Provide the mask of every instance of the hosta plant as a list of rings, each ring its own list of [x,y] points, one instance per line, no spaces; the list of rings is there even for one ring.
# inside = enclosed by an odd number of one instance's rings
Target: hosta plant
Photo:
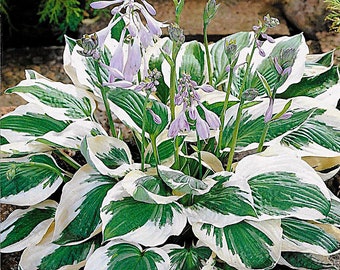
[[[310,55],[303,34],[273,39],[267,31],[278,24],[278,20],[267,15],[248,32],[240,32],[223,38],[215,43],[208,43],[208,27],[219,7],[213,0],[208,2],[203,13],[204,42],[187,41],[179,23],[184,1],[175,1],[176,21],[166,25],[154,19],[155,10],[147,1],[94,1],[92,8],[102,8],[113,4],[113,18],[106,28],[77,40],[65,37],[64,68],[74,84],[54,82],[32,70],[26,70],[26,79],[5,92],[21,95],[28,103],[1,117],[1,203],[20,206],[1,224],[1,253],[22,252],[19,269],[86,269],[272,269],[281,265],[296,269],[335,269],[328,257],[340,251],[340,201],[327,187],[325,182],[338,172],[340,156],[340,112],[336,107],[340,95],[339,70],[333,63],[333,51],[316,55]],[[127,140],[123,125],[131,131],[132,136]],[[161,37],[163,27],[168,27],[168,36]],[[107,120],[101,121],[100,112],[106,112]]]

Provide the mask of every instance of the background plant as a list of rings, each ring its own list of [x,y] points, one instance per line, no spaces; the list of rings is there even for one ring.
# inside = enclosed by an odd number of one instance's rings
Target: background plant
[[[339,171],[340,114],[335,107],[339,94],[339,68],[333,65],[333,51],[311,56],[302,34],[274,39],[266,33],[267,28],[278,22],[268,15],[255,25],[253,31],[236,33],[207,46],[197,41],[186,42],[179,22],[183,1],[175,2],[177,24],[173,26],[170,38],[159,38],[165,25],[154,20],[155,11],[148,2],[106,1],[92,3],[92,7],[101,8],[112,5],[113,18],[104,29],[77,40],[67,37],[64,58],[65,69],[74,83],[67,85],[54,82],[31,70],[26,71],[26,79],[6,92],[20,94],[28,103],[1,118],[1,202],[27,207],[11,214],[1,227],[1,252],[12,252],[24,249],[20,262],[21,269],[111,269],[272,269],[278,264],[300,269],[334,269],[327,257],[339,252],[340,200],[329,191],[324,182]],[[108,116],[113,112],[132,132],[139,153],[132,152],[133,146],[121,140],[121,131],[112,123],[107,130],[97,120],[98,110],[105,110]],[[206,71],[210,60],[211,72]]]

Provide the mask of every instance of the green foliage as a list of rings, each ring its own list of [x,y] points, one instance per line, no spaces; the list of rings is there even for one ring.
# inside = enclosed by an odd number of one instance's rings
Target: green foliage
[[[4,222],[1,231],[1,252],[23,251],[18,269],[39,269],[153,269],[273,269],[279,264],[300,269],[333,269],[327,258],[340,250],[340,201],[324,183],[337,172],[340,158],[340,112],[335,108],[339,93],[339,70],[333,66],[333,52],[317,55],[308,55],[308,48],[302,34],[274,39],[265,34],[267,28],[278,24],[277,19],[268,16],[251,32],[237,33],[208,46],[197,41],[176,43],[167,38],[155,38],[134,11],[126,16],[116,17],[105,30],[85,37],[86,42],[66,38],[64,57],[65,68],[74,85],[54,82],[33,71],[26,72],[27,78],[5,92],[20,94],[28,103],[1,118],[0,202],[29,207],[12,213]],[[83,15],[77,1],[46,0],[41,13],[42,18],[65,27],[76,27]],[[109,119],[113,114],[121,121],[108,127],[98,119],[103,106]],[[156,32],[161,25],[147,17],[148,27]],[[206,16],[210,20],[215,12],[215,1],[209,1],[212,5]],[[121,140],[129,133],[121,130],[129,130],[135,136],[129,140]],[[184,3],[175,1],[178,17]],[[207,74],[207,65],[211,65],[211,73]],[[212,61],[206,60],[206,54],[210,54]],[[130,5],[120,9],[128,12]],[[263,47],[261,38],[268,39]],[[153,14],[152,8],[144,3]]]
[[[327,15],[326,19],[330,21],[332,23],[331,26],[331,30],[336,30],[334,31],[340,32],[340,1],[338,0],[326,0],[324,1],[327,5],[327,9],[331,12]]]

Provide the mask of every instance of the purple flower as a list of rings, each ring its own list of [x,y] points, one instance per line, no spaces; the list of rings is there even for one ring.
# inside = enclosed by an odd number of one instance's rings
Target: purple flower
[[[152,115],[153,119],[153,121],[157,124],[161,124],[162,122],[161,118],[159,118],[161,117],[152,111],[154,110],[148,109],[149,113]]]
[[[275,43],[275,40],[270,36],[268,34],[262,33],[261,36],[262,38],[268,40],[268,42],[273,43]]]
[[[275,99],[271,98],[269,100],[269,105],[265,113],[264,118],[264,122],[267,123],[272,119],[273,111],[274,100]]]
[[[198,87],[198,88],[203,90],[205,92],[209,93],[214,91],[215,90],[214,87],[208,84],[204,84]]]
[[[91,3],[90,6],[95,9],[101,9],[109,6],[115,4],[123,2],[125,0],[117,0],[113,1],[99,1]]]
[[[199,115],[200,114],[197,114],[196,125],[196,130],[199,137],[204,140],[205,139],[209,138],[210,132],[208,123],[202,119]]]
[[[195,120],[197,119],[198,113],[198,112],[195,106],[193,105],[191,105],[188,110],[188,112],[190,119]]]
[[[206,121],[211,129],[218,129],[221,123],[220,124],[220,119],[218,117],[214,112],[210,111],[203,106],[203,104],[199,103],[200,107],[203,109],[205,116]]]
[[[186,108],[184,108],[180,113],[178,116],[170,125],[168,133],[168,136],[173,138],[173,137],[177,136],[180,131],[189,131],[190,129],[190,127],[188,121],[186,117]]]
[[[139,67],[140,69],[142,59],[140,48],[138,42],[134,42],[131,44],[130,42],[128,49],[128,55],[126,63],[124,68],[124,72],[123,72],[126,79],[126,80],[131,81],[133,81],[133,77],[138,73]]]

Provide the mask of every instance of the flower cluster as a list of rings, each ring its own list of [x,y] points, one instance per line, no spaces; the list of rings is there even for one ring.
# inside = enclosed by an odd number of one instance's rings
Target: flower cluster
[[[261,47],[262,47],[264,41],[259,39],[260,37],[265,40],[266,40],[271,43],[274,43],[275,41],[270,35],[266,34],[267,29],[269,28],[273,28],[279,25],[279,21],[277,18],[271,17],[268,13],[264,18],[264,22],[263,24],[260,20],[258,25],[253,26],[253,29],[256,35],[256,46],[258,50],[260,55],[263,57],[267,56],[266,55],[264,51]]]
[[[175,97],[175,104],[178,106],[182,105],[183,107],[177,118],[170,124],[168,135],[169,137],[173,137],[177,136],[180,131],[190,131],[190,124],[193,123],[195,124],[197,134],[201,139],[205,139],[209,138],[210,134],[210,129],[215,130],[219,128],[220,124],[220,120],[214,112],[208,110],[204,106],[200,101],[200,97],[197,90],[200,89],[206,92],[211,92],[215,89],[213,87],[207,84],[201,85],[203,86],[198,86],[196,82],[191,79],[190,75],[183,74],[178,83],[178,92]],[[204,111],[205,120],[201,117],[197,109],[197,105]]]
[[[142,4],[139,3],[133,0],[115,0],[113,1],[99,1],[91,3],[91,7],[95,9],[99,9],[107,7],[116,4],[120,4],[119,6],[115,6],[110,12],[114,15],[120,15],[126,22],[128,31],[131,37],[136,38],[139,40],[142,47],[146,48],[154,43],[153,38],[162,34],[161,28],[166,25],[156,20],[153,16],[155,16],[156,12],[153,6],[146,1],[142,0]],[[141,14],[146,22],[145,26],[140,15]]]

